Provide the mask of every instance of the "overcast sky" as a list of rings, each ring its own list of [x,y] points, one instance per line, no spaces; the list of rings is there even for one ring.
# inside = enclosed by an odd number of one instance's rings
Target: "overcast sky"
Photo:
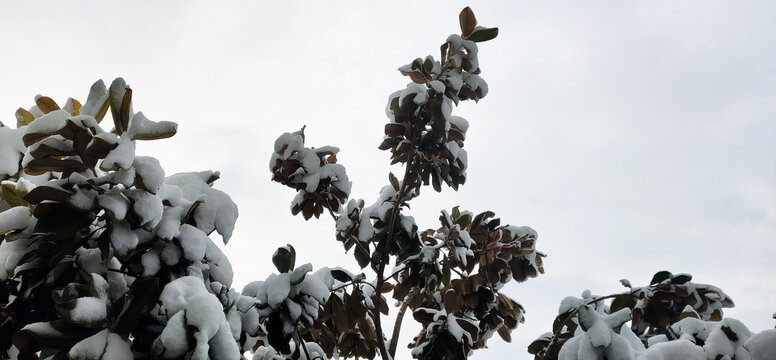
[[[457,12],[470,4],[483,26],[499,26],[499,38],[480,45],[480,64],[491,93],[478,104],[465,104],[453,111],[471,122],[466,143],[469,159],[468,181],[457,193],[447,188],[439,195],[429,188],[411,206],[420,229],[437,228],[439,211],[459,205],[476,213],[492,209],[504,223],[531,226],[539,232],[538,248],[546,254],[546,274],[522,284],[510,283],[503,291],[527,307],[526,323],[514,331],[511,345],[495,337],[475,358],[529,358],[525,346],[550,328],[562,298],[590,289],[597,295],[623,291],[617,280],[628,277],[635,286],[645,285],[658,270],[692,273],[695,282],[715,284],[732,297],[738,305],[724,314],[741,320],[754,332],[773,327],[776,308],[776,10],[776,1],[548,2],[282,2],[136,1],[132,2],[0,2],[0,121],[13,127],[15,109],[32,106],[35,94],[49,95],[61,104],[69,95],[84,102],[92,82],[122,76],[133,89],[134,108],[153,119],[179,122],[179,133],[171,139],[138,144],[138,154],[158,157],[168,173],[209,169],[222,171],[216,186],[230,194],[241,210],[235,234],[225,249],[235,269],[235,288],[274,272],[270,257],[275,248],[291,242],[297,249],[299,263],[359,269],[335,238],[330,217],[308,222],[289,213],[293,191],[269,180],[268,161],[276,136],[306,126],[307,146],[340,146],[339,162],[346,165],[353,187],[352,196],[372,203],[387,179],[389,153],[380,151],[386,97],[409,81],[395,70],[417,57],[438,56],[439,46],[450,33],[458,32]],[[415,332],[408,317],[402,348]]]

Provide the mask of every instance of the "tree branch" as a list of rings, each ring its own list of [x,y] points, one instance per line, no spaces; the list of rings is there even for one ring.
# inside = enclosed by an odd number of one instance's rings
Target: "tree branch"
[[[405,313],[409,305],[410,299],[415,296],[417,288],[413,288],[408,294],[399,311],[396,318],[390,343],[388,350],[391,356],[391,357],[395,356],[398,340],[401,329],[401,324]]]
[[[411,151],[407,155],[407,161],[405,165],[405,170],[398,193],[396,201],[393,206],[389,223],[387,237],[384,246],[386,253],[390,253],[390,248],[393,241],[397,220],[399,216],[405,192],[409,190],[407,182],[410,172],[410,166],[414,160],[415,154],[416,134],[418,133],[416,124],[422,124],[419,118],[412,126],[411,133],[411,142],[410,147]],[[388,350],[384,341],[379,309],[382,303],[381,300],[382,295],[380,291],[375,291],[373,302],[376,304],[377,311],[374,312],[374,320],[378,343],[381,356],[384,360],[393,359],[392,355]],[[377,276],[376,288],[381,289],[384,282],[385,262],[380,261],[376,272]]]

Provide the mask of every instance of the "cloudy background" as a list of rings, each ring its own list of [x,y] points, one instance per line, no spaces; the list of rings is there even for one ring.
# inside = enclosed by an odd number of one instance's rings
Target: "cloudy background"
[[[307,222],[287,210],[294,191],[269,181],[268,161],[275,137],[306,125],[307,146],[336,145],[353,183],[353,196],[371,203],[387,179],[389,153],[380,151],[386,97],[409,81],[394,69],[428,53],[437,56],[445,36],[458,31],[457,13],[470,4],[482,25],[500,27],[498,39],[480,45],[480,63],[491,92],[480,104],[464,104],[453,112],[470,120],[466,146],[469,156],[468,182],[457,193],[447,188],[439,195],[428,189],[411,207],[420,228],[438,228],[438,211],[458,205],[474,212],[494,210],[504,223],[533,226],[540,234],[538,248],[547,254],[545,275],[503,289],[527,308],[526,323],[514,331],[512,345],[496,339],[474,358],[527,358],[526,345],[550,329],[560,300],[589,288],[598,295],[623,291],[617,280],[628,277],[634,285],[645,285],[658,270],[692,273],[695,281],[717,285],[736,300],[736,308],[725,311],[757,331],[773,327],[776,308],[776,96],[776,3],[767,1],[732,2],[486,2],[264,2],[0,2],[0,120],[13,127],[16,107],[31,107],[35,94],[46,94],[61,103],[69,96],[84,101],[93,81],[123,76],[132,87],[135,107],[152,119],[179,122],[179,133],[172,139],[138,144],[138,154],[157,156],[168,172],[219,169],[223,177],[215,186],[229,193],[241,209],[235,235],[225,249],[235,268],[235,287],[273,272],[270,256],[276,247],[291,243],[297,248],[299,263],[357,269],[356,263],[334,239],[331,218]],[[408,317],[401,344],[408,343],[415,329]]]

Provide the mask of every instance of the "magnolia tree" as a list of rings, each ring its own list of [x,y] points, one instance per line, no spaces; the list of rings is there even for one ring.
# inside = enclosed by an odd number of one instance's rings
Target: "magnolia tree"
[[[101,80],[93,84],[84,104],[70,97],[61,106],[47,96],[37,96],[33,107],[16,111],[16,129],[0,124],[0,177],[3,181],[0,211],[0,357],[16,359],[243,359],[313,359],[343,357],[390,359],[395,354],[403,317],[408,310],[423,328],[410,345],[413,357],[425,359],[466,358],[496,333],[509,342],[511,332],[523,319],[523,307],[498,291],[510,280],[524,281],[542,272],[542,254],[535,251],[536,232],[527,227],[502,225],[492,212],[442,211],[439,228],[421,231],[406,209],[426,185],[440,191],[443,184],[456,189],[466,181],[467,155],[463,148],[468,121],[451,113],[459,101],[480,100],[487,94],[487,83],[480,77],[477,43],[497,37],[497,29],[480,27],[469,7],[460,12],[461,34],[452,35],[442,44],[440,58],[418,58],[399,70],[413,82],[389,96],[384,139],[379,149],[391,151],[391,162],[405,165],[401,178],[389,173],[388,182],[371,205],[349,198],[351,185],[343,166],[337,163],[335,146],[305,147],[303,130],[279,136],[269,163],[273,180],[298,190],[290,209],[308,219],[327,211],[336,221],[336,238],[353,255],[357,264],[374,272],[371,278],[339,268],[321,268],[314,272],[311,264],[296,266],[293,246],[279,248],[271,257],[279,273],[247,285],[240,293],[232,288],[232,266],[209,236],[215,230],[228,242],[239,211],[228,195],[212,187],[220,174],[211,170],[167,175],[156,158],[136,155],[136,142],[173,137],[178,126],[171,122],[154,122],[133,108],[132,91],[120,77],[107,86]],[[396,300],[400,307],[390,335],[382,317],[389,313],[388,296]]]
[[[735,306],[732,299],[716,286],[691,282],[692,276],[688,274],[674,274],[662,270],[654,275],[648,286],[634,288],[626,278],[619,281],[630,290],[624,293],[605,296],[595,296],[587,289],[580,298],[568,297],[561,302],[559,313],[553,324],[553,330],[536,339],[528,348],[529,353],[534,354],[536,360],[585,360],[589,359],[646,360],[680,359],[697,360],[716,359],[759,360],[776,359],[776,328],[753,334],[741,321],[730,318],[723,318],[723,309]]]

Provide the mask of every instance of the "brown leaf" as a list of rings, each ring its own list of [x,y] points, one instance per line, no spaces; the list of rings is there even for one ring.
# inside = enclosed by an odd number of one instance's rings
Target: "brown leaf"
[[[381,287],[380,293],[387,293],[393,290],[394,289],[394,285],[390,283],[386,282],[384,282]]]
[[[35,119],[33,115],[28,111],[22,108],[20,108],[16,110],[17,128],[28,125]]]
[[[507,342],[511,342],[511,336],[509,328],[505,326],[501,326],[497,331],[499,335],[503,340]],[[530,345],[529,346],[529,353],[531,353],[531,346],[534,346],[535,342]],[[533,353],[531,354],[536,354],[534,353]]]
[[[444,295],[443,301],[445,310],[449,313],[454,313],[460,310],[461,304],[462,306],[462,301],[459,300],[460,296],[452,289],[448,289]]]
[[[476,18],[471,8],[467,6],[460,12],[459,17],[459,22],[462,33],[462,38],[466,39],[472,33],[475,28],[477,24]]]
[[[45,96],[41,96],[35,99],[36,104],[42,113],[46,114],[53,111],[61,109],[54,100],[49,97]]]
[[[127,131],[129,127],[130,114],[132,94],[132,90],[128,87],[127,87],[124,92],[120,107],[119,114],[120,118],[120,122],[122,129],[120,132]]]

